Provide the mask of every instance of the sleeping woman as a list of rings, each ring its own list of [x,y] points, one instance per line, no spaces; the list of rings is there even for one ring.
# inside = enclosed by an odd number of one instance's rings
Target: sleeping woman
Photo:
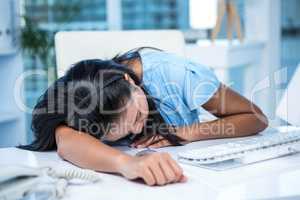
[[[187,178],[178,164],[168,153],[155,153],[139,156],[129,155],[113,147],[116,145],[125,144],[135,148],[156,148],[174,145],[182,145],[196,141],[223,138],[248,136],[256,134],[266,128],[268,124],[268,120],[259,108],[248,100],[220,82],[216,77],[211,69],[207,67],[170,53],[153,48],[142,47],[114,57],[110,60],[102,60],[98,59],[84,60],[75,64],[40,97],[33,111],[32,127],[35,134],[35,141],[31,144],[20,148],[38,151],[57,150],[59,156],[76,165],[98,171],[119,174],[130,180],[140,178],[148,185],[162,185],[179,182],[185,182]],[[206,121],[202,117],[204,113],[210,113],[216,117],[214,120]]]

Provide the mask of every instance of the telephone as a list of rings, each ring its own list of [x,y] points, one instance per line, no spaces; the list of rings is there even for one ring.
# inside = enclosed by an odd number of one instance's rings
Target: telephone
[[[47,199],[59,199],[63,197],[67,187],[71,182],[71,180],[78,179],[90,183],[97,183],[100,179],[100,175],[94,171],[83,169],[74,168],[52,167],[45,167],[37,168],[18,165],[12,166],[1,166],[0,175],[0,200],[8,200],[26,199],[32,195],[41,196],[47,195]]]

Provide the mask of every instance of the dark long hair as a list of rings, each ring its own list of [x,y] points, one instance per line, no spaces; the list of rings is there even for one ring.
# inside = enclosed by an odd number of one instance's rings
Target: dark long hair
[[[149,47],[141,47],[116,56],[110,60],[106,60],[94,59],[81,61],[75,64],[68,70],[64,76],[54,82],[39,99],[34,109],[32,117],[32,129],[35,135],[35,139],[32,144],[18,147],[29,150],[38,151],[54,150],[57,148],[55,138],[55,129],[60,125],[66,125],[75,129],[89,134],[99,139],[109,131],[113,122],[118,119],[126,102],[130,99],[132,91],[132,86],[128,81],[124,79],[124,75],[128,74],[139,87],[143,90],[146,95],[149,108],[149,115],[142,134],[139,134],[137,138],[143,137],[147,138],[156,135],[160,135],[167,139],[174,145],[180,145],[181,138],[177,137],[174,133],[176,132],[176,127],[166,123],[156,107],[154,100],[148,93],[135,73],[128,67],[133,59],[140,59],[139,51]],[[155,48],[150,48],[153,49],[160,50]]]

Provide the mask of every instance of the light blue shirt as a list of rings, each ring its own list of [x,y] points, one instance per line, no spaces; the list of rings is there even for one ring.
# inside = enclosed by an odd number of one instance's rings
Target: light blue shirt
[[[212,70],[207,67],[171,53],[160,51],[151,50],[147,50],[140,51],[140,55],[143,67],[143,83],[144,87],[148,93],[150,95],[154,98],[158,111],[160,112],[166,123],[177,126],[188,125],[200,121],[199,117],[203,114],[204,110],[201,106],[211,98],[220,86],[220,83]],[[123,145],[127,146],[131,144],[132,140],[130,135],[116,142],[105,142],[110,145]]]
[[[145,51],[141,51],[140,54],[143,67],[143,84],[148,94],[154,97],[157,108],[163,117],[166,123],[178,126],[191,124],[195,122],[199,122],[199,115],[201,115],[203,111],[202,105],[211,98],[220,86],[220,82],[210,68],[173,54],[162,51],[150,50]]]

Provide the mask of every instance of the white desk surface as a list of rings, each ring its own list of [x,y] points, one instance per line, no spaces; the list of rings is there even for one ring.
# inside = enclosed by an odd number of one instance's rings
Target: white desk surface
[[[117,175],[106,174],[102,173],[102,180],[99,184],[78,186],[74,185],[69,187],[64,199],[93,199],[97,200],[101,199],[110,200],[126,199],[130,200],[141,199],[145,200],[162,199],[182,200],[187,199],[191,200],[208,199],[274,199],[280,197],[295,196],[287,199],[300,199],[300,190],[299,186],[300,174],[300,153],[294,155],[275,159],[225,171],[213,171],[197,167],[181,164],[188,179],[188,183],[180,183],[164,186],[159,186],[151,187],[137,182],[129,181]],[[60,165],[71,165],[59,158],[55,152],[34,152],[26,151],[14,148],[2,148],[0,151],[0,165],[13,164],[23,164],[31,166]],[[215,140],[196,142],[180,147],[173,147],[161,148],[160,151],[170,152],[172,156],[176,157],[177,152],[188,149],[208,146],[213,144],[217,144],[240,139],[224,139],[220,140]],[[131,154],[137,151],[126,147],[122,147],[121,149]]]

